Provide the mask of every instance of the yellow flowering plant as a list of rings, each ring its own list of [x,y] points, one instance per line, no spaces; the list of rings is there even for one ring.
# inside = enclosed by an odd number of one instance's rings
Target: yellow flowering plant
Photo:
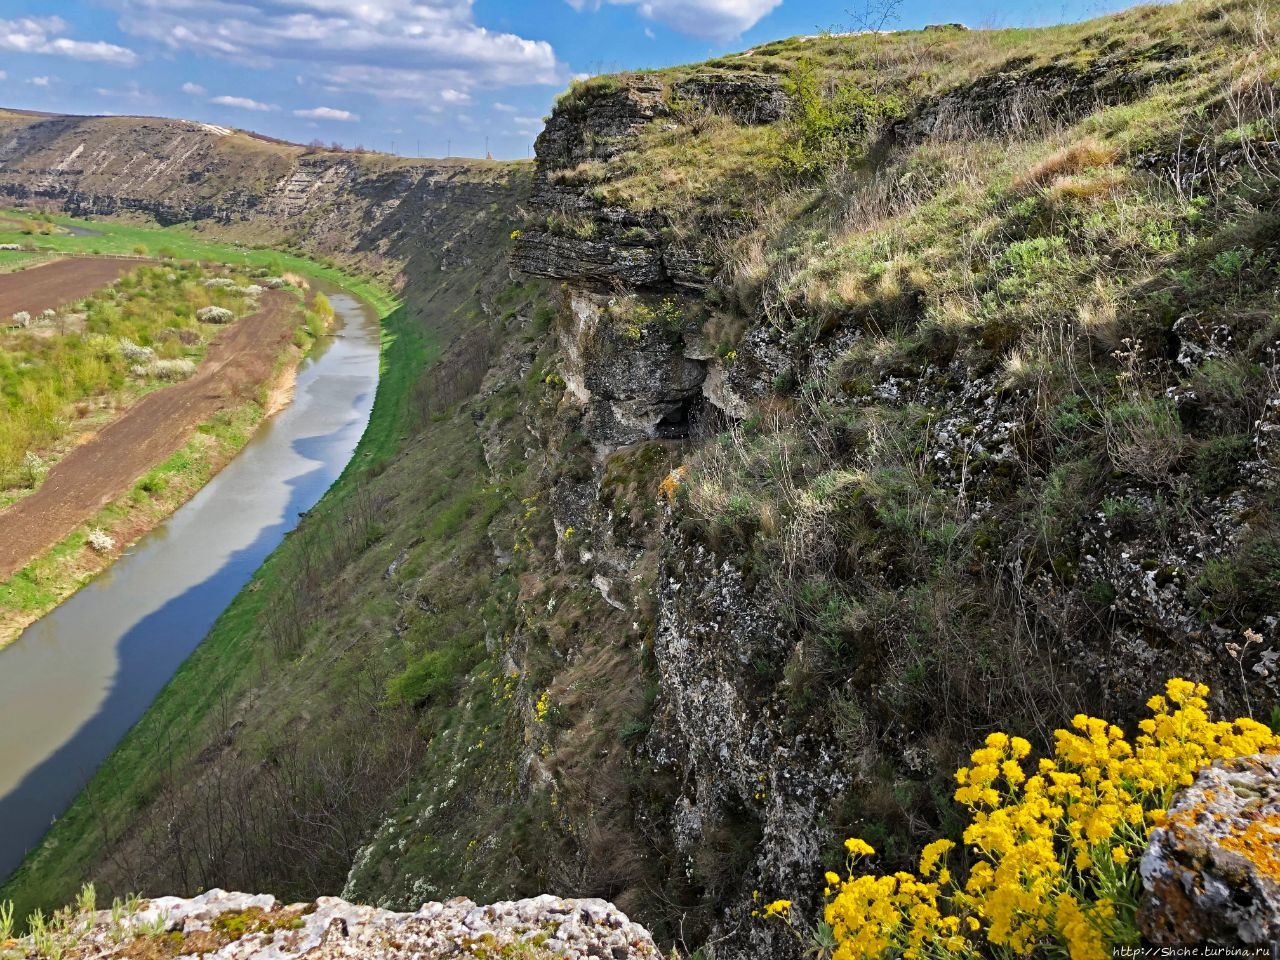
[[[1107,960],[1116,946],[1137,944],[1136,910],[1140,884],[1138,865],[1151,830],[1161,823],[1175,790],[1191,783],[1196,770],[1215,760],[1280,749],[1280,741],[1267,726],[1252,720],[1212,721],[1207,710],[1208,687],[1176,678],[1147,703],[1154,716],[1141,721],[1132,743],[1120,728],[1084,714],[1075,717],[1069,730],[1056,730],[1054,756],[1031,764],[1031,745],[1024,739],[994,732],[957,773],[955,798],[970,814],[962,837],[972,863],[964,880],[952,875],[946,860],[955,844],[937,839],[922,850],[917,873],[859,874],[858,862],[875,854],[863,840],[847,840],[848,875],[828,873],[824,926],[831,930],[834,960],[898,957],[910,960],[975,957],[981,954],[1066,956],[1074,960]]]

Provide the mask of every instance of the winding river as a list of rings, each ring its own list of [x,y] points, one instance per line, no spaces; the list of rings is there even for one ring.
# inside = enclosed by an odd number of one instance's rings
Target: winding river
[[[368,422],[378,377],[380,325],[368,306],[335,288],[328,291],[338,319],[334,337],[322,340],[299,373],[294,402],[260,429],[244,450],[185,506],[77,594],[26,631],[16,643],[0,652],[0,880],[9,875],[79,792],[93,772],[141,716],[257,568],[345,469]]]

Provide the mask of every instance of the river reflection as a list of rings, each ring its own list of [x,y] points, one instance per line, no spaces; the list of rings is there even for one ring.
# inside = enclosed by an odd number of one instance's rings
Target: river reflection
[[[359,301],[341,292],[328,292],[339,320],[337,335],[319,346],[300,373],[294,403],[261,428],[243,452],[192,500],[80,592],[28,630],[0,656],[0,879],[11,873],[149,705],[262,562],[342,472],[367,424],[378,376],[379,332],[376,317]]]

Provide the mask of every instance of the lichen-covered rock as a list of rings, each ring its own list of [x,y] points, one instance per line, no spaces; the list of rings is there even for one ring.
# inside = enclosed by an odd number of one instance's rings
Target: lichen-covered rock
[[[670,828],[677,850],[692,860],[727,837],[758,835],[762,840],[746,854],[725,848],[716,867],[725,874],[706,882],[745,885],[743,895],[726,895],[725,927],[716,956],[738,958],[785,958],[798,955],[789,930],[782,926],[750,923],[751,888],[790,898],[814,916],[820,905],[810,895],[813,864],[823,862],[829,801],[847,787],[851,778],[819,721],[787,723],[789,686],[766,680],[765,671],[797,654],[797,640],[784,625],[768,591],[753,589],[740,567],[684,536],[674,524],[668,535],[658,583],[659,606],[653,652],[660,678],[653,727],[644,747],[657,767],[670,773],[681,786]]]
[[[513,254],[512,261],[515,268],[527,274],[564,280],[569,279],[602,284],[621,283],[631,287],[658,286],[666,280],[661,251],[657,248],[624,244],[608,238],[561,236],[545,232],[525,231]]]
[[[716,113],[722,113],[743,124],[769,124],[783,119],[790,107],[790,100],[783,91],[780,79],[773,75],[757,73],[739,73],[729,76],[715,74],[694,76],[676,85],[674,91],[677,97],[691,100]]]
[[[700,400],[706,365],[685,355],[681,331],[656,320],[639,325],[621,326],[610,313],[610,298],[576,290],[570,294],[569,317],[559,331],[563,357],[561,372],[566,382],[568,398],[585,408],[585,434],[605,452],[643,440],[680,438],[687,435],[692,404]]]
[[[80,918],[55,935],[66,958],[136,957],[147,938],[162,940],[165,957],[198,956],[220,960],[333,960],[337,958],[487,958],[516,956],[530,960],[657,960],[660,956],[649,934],[607,902],[592,899],[564,900],[552,896],[480,906],[465,898],[423,905],[416,913],[397,913],[325,896],[310,904],[279,905],[273,896],[225,892],[216,889],[190,900],[168,897],[143,902],[140,909],[128,915],[104,911]],[[41,953],[35,942],[18,941],[17,954],[33,958]]]
[[[1200,772],[1192,786],[1180,793],[1169,810],[1165,824],[1153,832],[1140,867],[1145,895],[1138,919],[1145,938],[1158,945],[1210,942],[1222,944],[1266,944],[1280,939],[1280,755],[1266,754],[1218,762]]]

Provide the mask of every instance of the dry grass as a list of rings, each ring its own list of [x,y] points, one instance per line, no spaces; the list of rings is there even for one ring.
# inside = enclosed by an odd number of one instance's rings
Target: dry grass
[[[1045,191],[1046,198],[1052,205],[1061,206],[1071,203],[1093,203],[1105,200],[1127,187],[1130,183],[1130,176],[1126,170],[1104,170],[1094,175],[1079,174],[1056,177]]]
[[[1065,180],[1091,168],[1107,166],[1115,162],[1118,152],[1116,148],[1091,138],[1063,148],[1036,164],[1014,183],[1014,189],[1020,191],[1036,186],[1042,186],[1056,180]]]

